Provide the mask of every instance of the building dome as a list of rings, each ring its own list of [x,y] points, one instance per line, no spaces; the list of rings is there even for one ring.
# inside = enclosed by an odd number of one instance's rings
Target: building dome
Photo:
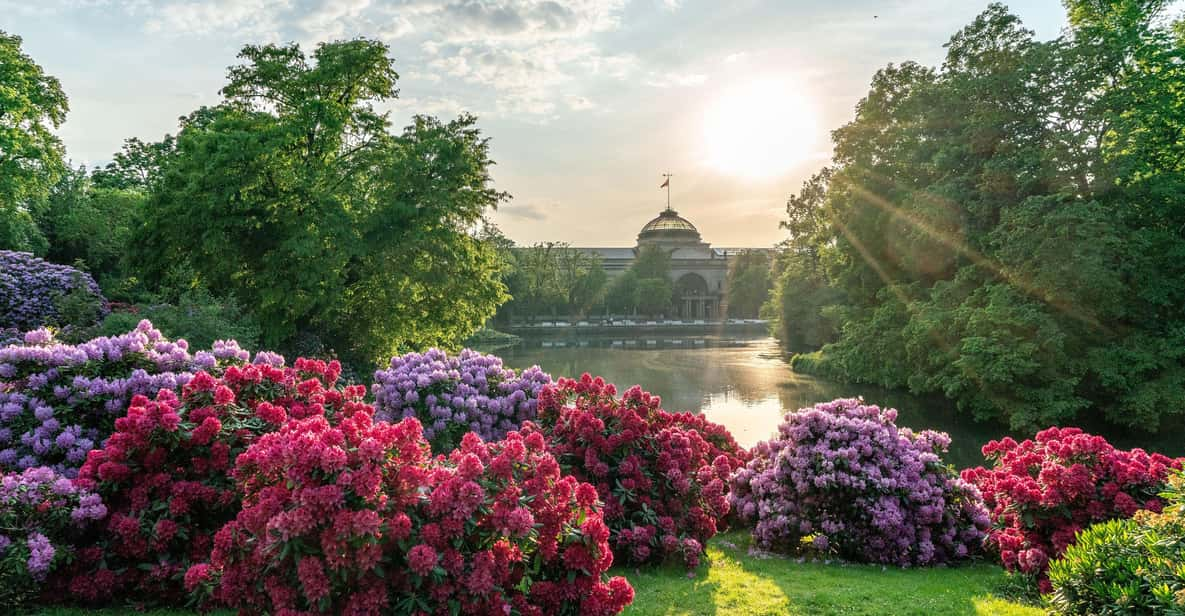
[[[637,238],[639,243],[646,241],[686,241],[697,242],[702,241],[699,232],[691,222],[679,216],[677,212],[668,208],[657,217],[648,222],[640,231]]]

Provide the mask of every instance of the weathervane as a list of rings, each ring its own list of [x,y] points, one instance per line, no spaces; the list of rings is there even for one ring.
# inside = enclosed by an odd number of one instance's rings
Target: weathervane
[[[671,211],[670,200],[670,178],[673,177],[673,174],[667,173],[663,173],[664,181],[660,186],[660,188],[666,188],[667,196],[667,211]]]

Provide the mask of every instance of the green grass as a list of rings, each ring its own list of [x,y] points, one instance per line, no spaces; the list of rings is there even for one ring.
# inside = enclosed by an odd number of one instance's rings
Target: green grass
[[[999,596],[1006,577],[998,566],[983,564],[959,567],[903,570],[892,568],[801,562],[783,558],[755,558],[748,555],[748,536],[742,532],[729,532],[710,541],[706,561],[691,580],[680,566],[638,570],[614,569],[613,575],[625,575],[636,589],[635,603],[624,612],[628,616],[689,616],[842,615],[895,616],[901,615],[1040,616],[1044,611]],[[38,616],[114,616],[130,610],[91,611],[60,608],[47,608],[34,613]],[[162,610],[143,613],[149,616],[193,616],[193,612]]]

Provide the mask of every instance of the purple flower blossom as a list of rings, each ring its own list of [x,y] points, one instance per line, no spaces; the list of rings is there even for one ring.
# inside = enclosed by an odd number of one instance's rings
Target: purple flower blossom
[[[774,439],[755,446],[752,460],[733,474],[730,501],[741,520],[753,525],[753,537],[761,549],[793,551],[808,538],[814,549],[852,560],[905,566],[938,564],[965,558],[980,547],[986,532],[986,512],[979,492],[942,463],[939,455],[950,443],[948,435],[930,431],[916,432],[895,426],[896,411],[863,404],[859,399],[844,399],[823,403],[787,414]]]
[[[0,366],[7,367],[0,375],[0,432],[0,471],[15,471],[38,466],[49,466],[68,477],[73,477],[90,449],[110,435],[115,419],[122,415],[134,394],[153,396],[162,389],[179,390],[198,369],[216,373],[227,365],[245,363],[250,356],[233,341],[216,341],[213,350],[190,354],[185,340],[169,341],[145,319],[132,331],[118,336],[98,338],[73,346],[56,342],[48,330],[35,330],[24,336],[24,342],[0,348]],[[273,353],[261,356],[268,362],[284,361]]]
[[[472,431],[486,441],[498,440],[536,416],[538,392],[551,381],[551,377],[535,366],[518,373],[503,366],[500,358],[466,349],[453,357],[436,348],[423,353],[412,353],[392,358],[389,369],[376,371],[372,389],[376,402],[376,418],[390,421],[408,417],[418,417],[436,453],[446,453],[457,445],[465,432]]]
[[[59,317],[55,298],[72,290],[79,282],[105,306],[105,301],[98,286],[90,275],[69,266],[50,263],[29,253],[0,250],[0,329],[33,330],[25,335],[26,345],[46,344],[49,332],[39,328],[48,323],[52,323]],[[9,378],[3,374],[8,370],[0,370],[0,377]]]

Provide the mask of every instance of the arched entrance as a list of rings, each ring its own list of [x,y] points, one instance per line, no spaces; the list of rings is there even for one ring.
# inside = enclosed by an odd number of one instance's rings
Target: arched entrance
[[[674,296],[676,312],[680,318],[688,319],[709,319],[714,317],[716,310],[716,298],[710,293],[707,281],[700,275],[693,272],[683,274],[677,279],[674,286]]]

